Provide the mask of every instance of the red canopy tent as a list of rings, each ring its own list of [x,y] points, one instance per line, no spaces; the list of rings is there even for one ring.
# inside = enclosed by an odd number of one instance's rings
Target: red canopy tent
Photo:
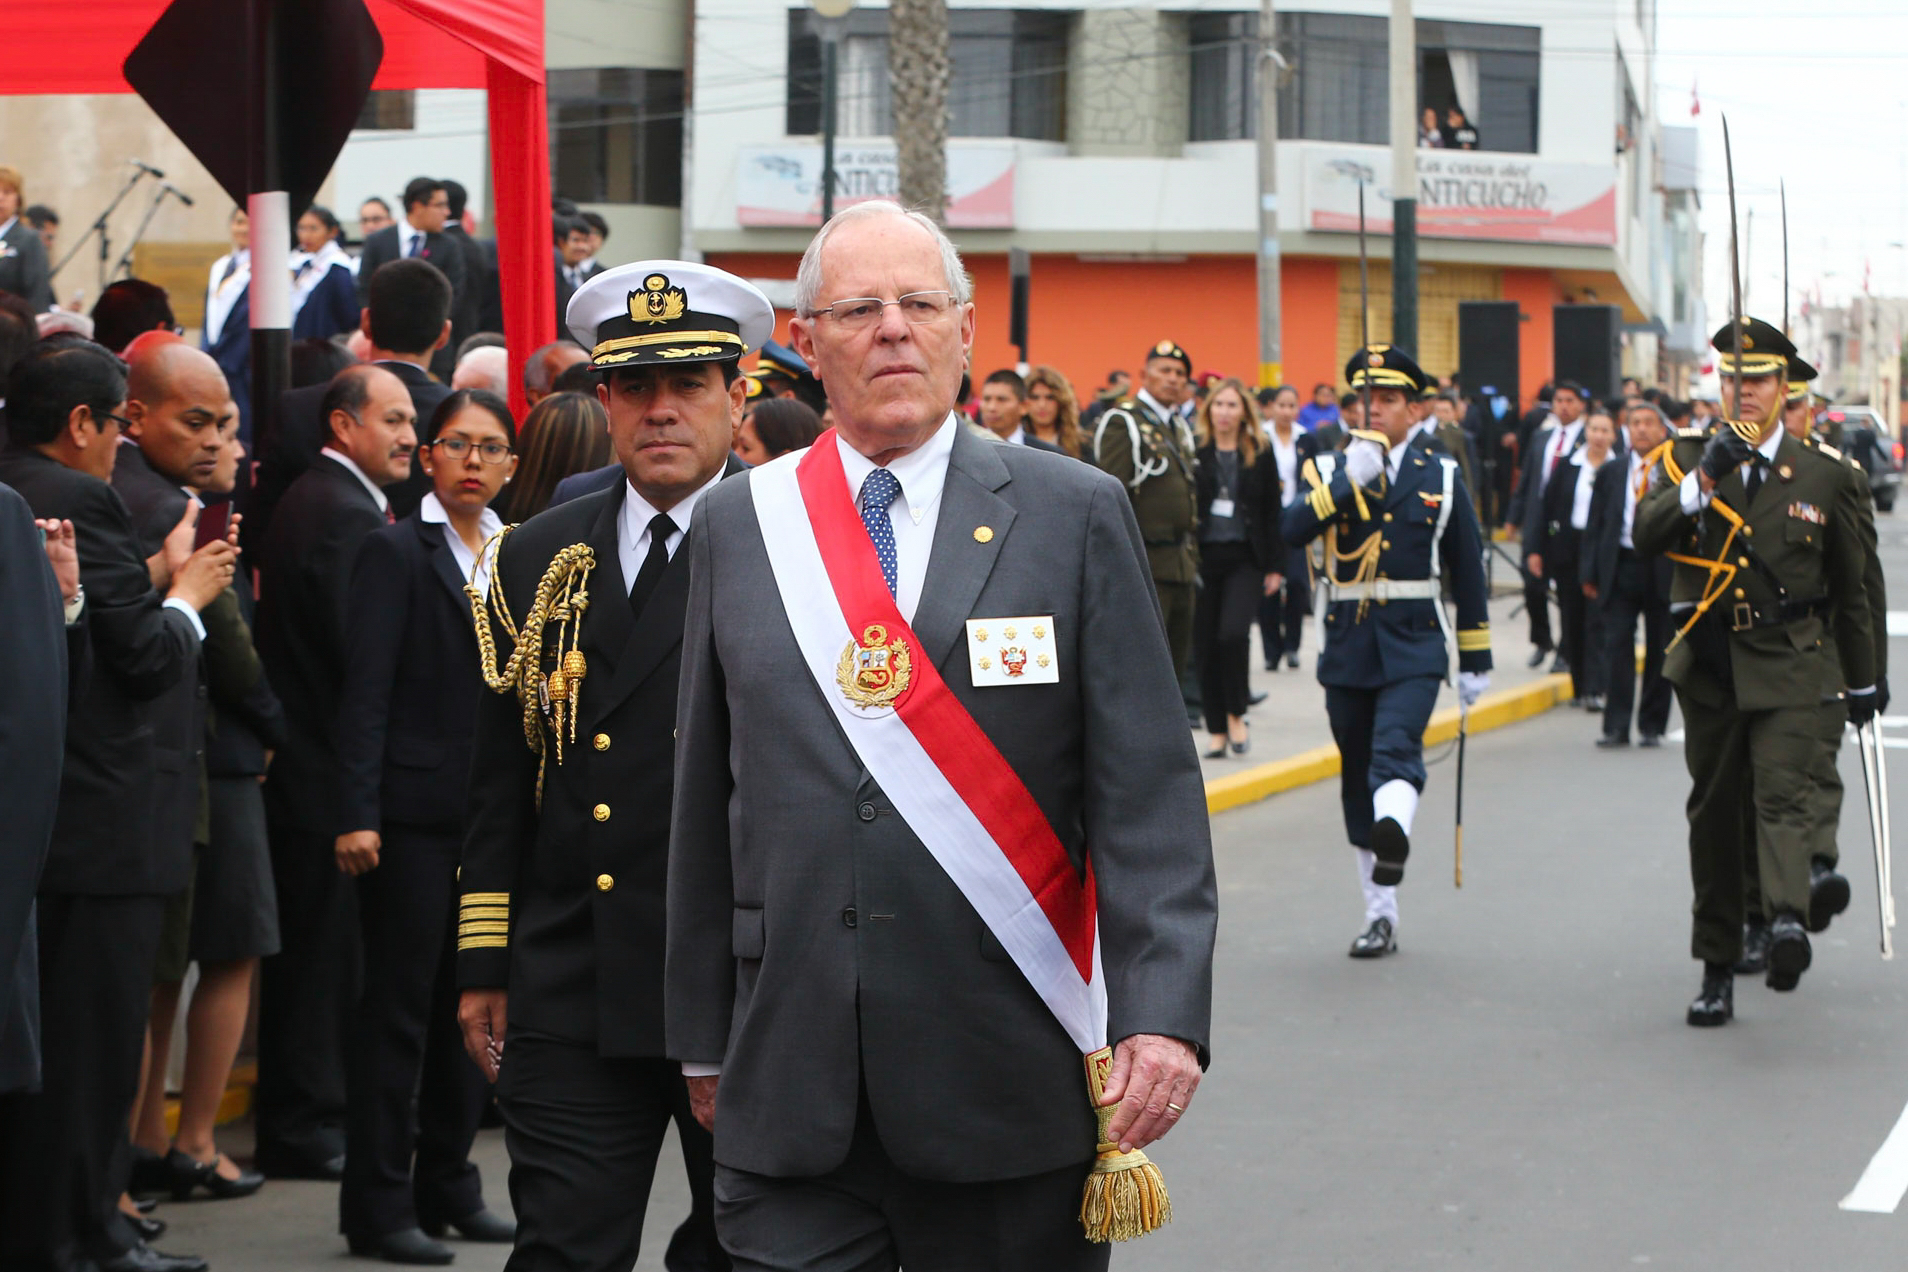
[[[514,361],[547,341],[555,329],[554,268],[550,242],[550,191],[545,93],[543,0],[364,0],[385,43],[375,89],[486,88],[492,168],[492,218],[497,240],[506,336]],[[0,94],[131,93],[121,67],[171,0],[91,0],[79,21],[71,5],[0,3],[6,26],[7,68],[0,76]],[[513,376],[511,390],[516,411],[523,411],[519,378]]]

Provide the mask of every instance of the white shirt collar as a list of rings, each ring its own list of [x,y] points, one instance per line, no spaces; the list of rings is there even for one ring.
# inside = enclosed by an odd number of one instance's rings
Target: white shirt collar
[[[1026,445],[1027,435],[1024,425],[1018,424],[1012,432],[1000,439],[1006,443],[1018,445]]]
[[[1415,430],[1401,442],[1389,449],[1388,456],[1388,475],[1394,480],[1401,469],[1402,461],[1416,436]]]
[[[644,498],[626,478],[625,498],[619,525],[619,556],[624,568],[624,591],[631,589],[648,550],[647,536],[650,523],[660,511]],[[686,534],[696,503],[725,476],[726,461],[710,480],[666,511],[676,528],[666,544],[666,550],[672,557]]]
[[[0,222],[0,238],[3,238],[13,227],[18,221],[17,213],[15,216],[9,218],[4,222]]]
[[[1787,431],[1779,424],[1767,439],[1756,448],[1765,460],[1772,463]]]
[[[407,220],[400,220],[400,253],[404,256],[411,256],[411,247],[414,242],[425,237],[425,232],[417,228]]]
[[[419,507],[419,517],[423,522],[446,525],[445,540],[467,583],[476,583],[480,592],[487,591],[488,569],[484,569],[482,579],[478,577],[477,556],[450,525],[447,512],[435,492],[431,491],[424,496]],[[487,543],[502,527],[501,517],[491,508],[487,506],[479,516],[479,530],[481,539]]]
[[[1146,390],[1142,388],[1136,395],[1138,400],[1144,403],[1158,416],[1164,421],[1171,422],[1176,414],[1175,409],[1164,406]]]
[[[921,446],[885,466],[899,481],[911,521],[918,525],[929,509],[937,504],[943,489],[959,417],[951,411],[936,432]],[[875,468],[874,462],[854,449],[837,433],[836,442],[842,461],[850,495],[858,510],[862,484]]]
[[[358,479],[371,494],[381,511],[389,511],[389,503],[384,493],[348,455],[328,445],[321,449],[321,454],[329,457],[343,466]]]

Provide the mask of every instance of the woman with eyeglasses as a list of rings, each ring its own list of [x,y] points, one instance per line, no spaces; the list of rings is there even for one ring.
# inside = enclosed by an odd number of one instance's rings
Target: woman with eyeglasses
[[[458,861],[477,708],[483,692],[472,609],[464,588],[488,586],[482,547],[502,526],[490,504],[516,471],[515,426],[505,401],[484,390],[460,390],[443,400],[426,426],[418,458],[432,485],[415,514],[370,535],[359,552],[349,594],[347,664],[337,726],[341,781],[336,859],[339,869],[357,880],[365,979],[347,1065],[346,1161],[340,1196],[340,1225],[352,1252],[407,1263],[448,1263],[453,1252],[433,1238],[450,1225],[471,1241],[511,1241],[515,1226],[485,1209],[477,1167],[468,1158],[485,1096],[485,1078],[464,1052],[456,1017],[455,959]]]

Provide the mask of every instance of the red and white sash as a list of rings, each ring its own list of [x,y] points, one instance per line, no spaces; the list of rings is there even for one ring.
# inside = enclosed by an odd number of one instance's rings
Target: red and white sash
[[[862,763],[912,830],[970,902],[1083,1054],[1106,1046],[1107,1010],[1091,865],[1083,880],[1025,785],[931,664],[889,592],[870,539],[851,497],[833,429],[808,448],[752,470],[749,484],[777,588],[804,660]],[[865,708],[852,703],[837,681],[845,655],[872,624],[909,650],[908,684],[891,706]]]

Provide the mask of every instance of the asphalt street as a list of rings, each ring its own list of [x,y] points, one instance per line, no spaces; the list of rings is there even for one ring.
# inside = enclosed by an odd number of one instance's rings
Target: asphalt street
[[[1183,1125],[1156,1150],[1176,1203],[1173,1226],[1115,1254],[1114,1267],[1146,1270],[1452,1268],[1474,1272],[1624,1269],[1898,1269],[1908,1248],[1908,1215],[1840,1210],[1908,1105],[1908,953],[1888,964],[1877,954],[1875,885],[1855,744],[1844,746],[1843,866],[1855,889],[1850,910],[1816,941],[1815,964],[1792,995],[1739,978],[1735,1024],[1707,1032],[1683,1024],[1701,969],[1690,957],[1682,750],[1597,752],[1596,721],[1562,708],[1469,742],[1463,890],[1451,885],[1454,756],[1435,762],[1416,828],[1395,958],[1358,964],[1344,955],[1363,918],[1353,859],[1343,840],[1335,782],[1303,788],[1214,819],[1221,895],[1212,1068]],[[345,1258],[332,1186],[276,1182],[251,1201],[161,1206],[174,1229],[160,1247],[203,1253],[218,1271],[337,1269]],[[640,1269],[653,1269],[688,1200],[672,1142],[659,1169]],[[1891,791],[1908,827],[1908,703],[1891,725]],[[1884,556],[1899,605],[1908,610],[1908,534],[1884,518]],[[485,1132],[478,1149],[492,1206],[507,1208],[499,1133]],[[1869,1192],[1891,1193],[1891,1161],[1908,1185],[1908,1142],[1870,1175]],[[501,1269],[505,1251],[459,1244],[457,1268]],[[1253,756],[1278,753],[1266,729]]]

